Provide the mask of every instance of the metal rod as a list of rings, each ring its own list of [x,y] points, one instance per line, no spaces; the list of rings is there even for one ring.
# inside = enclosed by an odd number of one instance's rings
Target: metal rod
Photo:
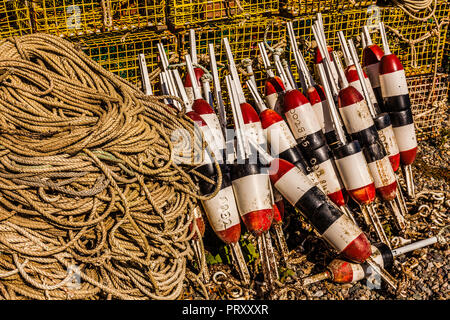
[[[393,214],[394,220],[396,225],[399,230],[403,230],[407,227],[406,226],[405,220],[398,205],[397,204],[396,200],[390,200],[392,201],[388,201],[390,207]],[[399,190],[397,190],[397,193],[401,191]]]
[[[380,275],[382,279],[386,281],[386,283],[396,290],[397,288],[397,280],[390,275],[386,270],[377,263],[374,261],[372,257],[369,257],[365,262],[372,267],[372,269]]]
[[[347,205],[344,205],[339,208],[351,219],[354,224],[358,226],[358,225],[351,210],[349,209]]]
[[[263,42],[259,42],[258,45],[259,50],[262,58],[264,67],[269,78],[273,78],[275,76],[273,72],[272,68],[265,46]]]
[[[407,194],[409,199],[414,199],[415,197],[415,191],[414,180],[412,170],[412,166],[410,165],[402,165],[402,171],[405,178],[405,182],[407,187]]]
[[[186,110],[186,112],[188,112],[192,111],[192,106],[186,92],[180,75],[177,69],[173,69],[172,72],[175,83],[181,98],[184,103]]]
[[[344,70],[339,57],[336,52],[333,52],[333,59],[340,79],[342,83],[341,89],[344,89],[348,87],[349,85],[348,81],[345,75]]]
[[[386,55],[390,55],[391,53],[388,42],[386,32],[384,27],[384,23],[382,22],[380,22],[379,25],[380,32],[382,40],[384,53]]]
[[[338,36],[341,48],[342,48],[344,58],[346,66],[350,66],[355,63],[350,52],[343,32],[342,31],[338,31]]]
[[[235,83],[239,100],[239,103],[243,103],[246,102],[245,96],[240,81],[239,75],[237,71],[236,65],[234,60],[228,38],[224,37],[223,40],[224,45],[228,61],[229,61],[229,70],[231,74],[232,78]]]
[[[399,248],[393,249],[391,254],[395,257],[402,254],[418,249],[434,244],[438,242],[438,237],[434,236],[429,238],[412,243]]]
[[[236,243],[230,243],[229,246],[231,250],[233,261],[235,264],[237,268],[240,275],[241,279],[244,284],[249,284],[250,282],[250,274],[248,269],[240,246],[238,242],[234,242]]]
[[[291,266],[289,262],[289,252],[286,241],[283,231],[282,226],[279,222],[278,224],[273,225],[273,230],[274,228],[276,238],[279,249],[280,252],[283,258],[285,266],[291,270]]]
[[[369,30],[366,24],[365,26],[364,24],[363,28],[363,32],[365,36],[366,43],[367,45],[363,47],[369,46],[373,44],[370,34]],[[364,39],[364,36],[363,37]]]
[[[152,95],[153,93],[150,80],[149,77],[147,65],[145,55],[141,52],[138,56],[139,65],[140,67],[142,84],[144,93],[147,95]]]
[[[248,88],[260,112],[264,111],[264,110],[268,109],[266,105],[263,100],[259,94],[256,86],[251,80],[247,80],[246,83]]]
[[[288,91],[293,90],[293,88],[285,72],[280,60],[274,58],[275,65],[278,73],[285,87],[286,91]]]
[[[196,257],[197,263],[199,267],[201,276],[204,283],[208,283],[210,280],[210,275],[206,262],[204,255],[201,249],[202,247],[200,243],[201,239],[197,239],[192,241],[192,242],[194,248],[194,252]]]
[[[362,48],[366,48],[367,46],[366,38],[365,37],[364,32],[361,33],[361,38]]]
[[[385,243],[391,249],[391,245],[386,235],[382,225],[375,210],[373,206],[373,204],[369,204],[365,206],[364,205],[363,210],[366,209],[372,225],[374,228],[377,235],[381,242]]]
[[[196,75],[194,70],[190,56],[191,55],[186,55],[185,58],[187,71],[191,80],[192,87],[194,96],[194,100],[201,99],[202,99],[201,91],[197,81]]]
[[[218,111],[218,117],[221,124],[224,137],[226,136],[226,127],[227,123],[225,106],[223,100],[221,88],[221,84],[219,78],[218,68],[217,66],[214,47],[214,43],[209,43],[208,46],[209,50],[210,62],[211,69],[213,80],[213,85],[215,98]]]
[[[261,234],[261,235],[257,237],[258,250],[260,254],[260,257],[262,270],[264,277],[265,282],[267,285],[269,289],[270,292],[273,287],[274,281],[273,273],[271,271],[269,259],[267,255],[267,251],[265,239],[263,234]]]
[[[320,77],[322,79],[322,83],[328,104],[329,110],[334,124],[337,137],[340,143],[344,145],[347,144],[347,140],[345,136],[345,132],[343,130],[341,121],[339,117],[338,112],[334,103],[333,97],[327,82],[324,67],[322,64],[317,64]]]
[[[196,40],[195,31],[194,29],[190,29],[189,32],[190,50],[190,54],[192,61],[193,64],[198,64],[197,52],[196,47]]]
[[[237,153],[236,156],[242,159],[246,159],[246,149],[244,145],[244,140],[243,131],[239,119],[238,112],[237,108],[239,108],[238,103],[235,99],[235,93],[233,93],[234,87],[233,85],[234,83],[231,76],[227,75],[225,78],[228,92],[229,94],[233,117],[237,141],[236,146]]]
[[[271,274],[273,279],[277,280],[279,279],[279,275],[277,262],[274,253],[271,236],[269,231],[267,231],[261,235],[264,237],[265,248],[268,262]]]
[[[349,47],[351,56],[356,69],[361,86],[363,93],[365,99],[368,107],[371,114],[372,118],[375,118],[377,114],[375,107],[371,99],[367,85],[362,68],[360,64],[358,56],[352,39],[349,39],[348,42]]]

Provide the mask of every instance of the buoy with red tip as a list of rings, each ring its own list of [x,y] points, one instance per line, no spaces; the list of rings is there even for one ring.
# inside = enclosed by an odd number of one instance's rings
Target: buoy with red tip
[[[300,81],[302,85],[303,94],[307,96],[312,108],[314,111],[324,134],[327,132],[325,128],[327,127],[331,128],[328,131],[333,130],[332,122],[329,113],[326,98],[322,87],[316,84],[311,74],[308,69],[303,56],[298,47],[293,27],[292,21],[288,21],[286,24],[291,47],[300,77]]]
[[[364,98],[355,88],[350,86],[346,78],[338,57],[336,53],[334,59],[342,85],[339,95],[339,108],[346,127],[353,137],[359,141],[363,148],[363,153],[366,160],[375,185],[376,190],[384,200],[393,200],[396,195],[397,181],[391,165],[383,147],[379,141],[378,134],[374,125],[373,119],[366,102]],[[373,225],[375,230],[381,241],[390,246],[388,239],[381,224],[376,221]],[[373,128],[375,132],[369,131],[369,128]]]
[[[345,75],[350,86],[352,86],[355,88],[363,95],[363,89],[362,89],[358,72],[357,72],[355,62],[350,52],[343,32],[338,30],[338,36],[341,47],[342,48],[345,65],[346,67],[344,71]],[[371,83],[367,75],[363,71],[363,75],[367,90],[369,95],[370,101],[376,114],[380,113],[380,110],[378,106],[378,103],[372,88]]]
[[[282,99],[285,89],[284,85],[280,77],[276,76],[273,71],[272,66],[268,57],[264,42],[259,42],[258,46],[266,73],[265,90],[265,100],[268,107],[278,112],[281,108]]]
[[[384,170],[378,175],[385,179],[375,183],[376,188],[381,194],[382,198],[388,202],[391,208],[397,228],[401,231],[405,229],[406,225],[404,217],[407,213],[406,205],[402,198],[401,191],[398,187],[397,179],[394,172],[394,168],[391,170]],[[380,140],[385,150],[389,150],[398,154],[398,149],[393,131],[392,126],[386,126],[386,122],[391,121],[387,113],[377,114],[375,108],[370,99],[366,81],[360,81],[362,91],[375,122],[379,123],[383,121],[382,126],[378,125],[377,129],[379,133],[384,133],[383,138],[386,138],[386,134],[392,137],[391,143]],[[356,50],[353,42],[350,38],[348,42],[350,50],[349,53],[351,54],[359,79],[362,77],[363,71],[360,65]],[[379,172],[381,167],[378,162],[377,166]],[[389,184],[389,181],[395,181],[395,184]],[[381,163],[388,163],[384,158]],[[392,160],[390,156],[389,159],[392,168]],[[368,150],[374,150],[373,148],[369,147]],[[380,126],[383,129],[378,129]],[[375,173],[374,178],[377,176]]]
[[[269,286],[273,286],[274,282],[278,277],[278,272],[276,262],[273,255],[273,250],[268,232],[272,223],[273,215],[273,208],[270,181],[267,171],[256,161],[254,157],[250,157],[251,151],[248,141],[249,138],[243,128],[244,126],[243,115],[239,107],[236,84],[230,74],[225,77],[228,92],[230,96],[230,102],[232,109],[237,141],[237,156],[236,163],[231,166],[231,177],[232,185],[236,199],[238,210],[243,221],[249,231],[254,234],[257,239],[259,252],[260,252],[263,271],[264,276]]]
[[[196,38],[194,29],[190,29],[189,32],[190,54],[191,59],[193,64],[198,64],[196,44]],[[193,83],[191,77],[186,73],[184,80],[184,84],[185,90],[191,104],[192,104],[194,100]],[[201,87],[202,85],[201,80],[205,72],[202,68],[196,67],[194,70],[197,87]]]
[[[355,140],[348,143],[342,128],[336,126],[337,135],[340,146],[332,150],[336,166],[339,172],[347,192],[354,201],[358,203],[361,207],[367,225],[372,225],[383,242],[387,240],[385,236],[384,231],[373,207],[373,203],[375,199],[376,193],[375,184],[359,142]],[[334,101],[331,96],[332,94],[327,81],[324,81],[323,84],[327,98],[330,102],[329,105],[333,121],[337,121],[338,115]],[[326,77],[324,67],[321,63],[317,68],[323,80]]]
[[[367,26],[363,26],[362,39],[365,39],[366,45],[363,45],[362,65],[365,72],[368,76],[376,98],[378,105],[383,112],[387,112],[384,107],[383,99],[381,91],[380,81],[379,76],[379,65],[381,60],[384,55],[383,50],[377,45],[373,43]]]
[[[386,34],[383,23],[381,21],[379,25],[385,55],[381,59],[379,67],[380,75],[379,76],[385,111],[389,112],[393,126],[394,132],[400,152],[400,158],[407,188],[408,197],[412,199],[415,197],[414,183],[411,165],[415,161],[417,150],[417,140],[415,131],[407,82],[404,69],[398,57],[390,52]]]
[[[335,259],[327,266],[327,270],[321,273],[302,279],[302,285],[309,285],[322,280],[328,279],[334,282],[342,284],[347,283],[354,283],[364,279],[366,279],[374,274],[369,264],[357,264],[340,259]],[[376,243],[371,247],[372,251],[372,259],[379,265],[385,269],[389,269],[393,266],[395,257],[436,243],[444,244],[448,241],[440,234],[426,239],[420,240],[402,247],[397,248],[392,250],[383,243]]]
[[[254,142],[250,140],[250,142],[263,156],[266,162],[270,164],[270,178],[273,184],[288,202],[299,210],[308,220],[320,234],[322,238],[328,242],[331,246],[348,259],[361,263],[367,260],[371,254],[370,244],[367,238],[357,225],[333,205],[329,201],[326,195],[309,180],[297,167],[285,160],[272,157]]]
[[[326,82],[328,84],[332,94],[331,98],[332,98],[335,105],[338,103],[338,79],[333,77],[333,67],[335,71],[334,63],[331,61],[330,56],[323,54],[326,58],[321,60],[321,62],[315,65],[316,72],[321,80],[322,84]],[[331,119],[331,114],[329,102],[327,96],[327,101],[328,113],[324,113],[324,116],[328,116],[330,118],[325,118],[325,137],[328,144],[331,149],[339,146],[339,142],[338,135],[335,129],[336,126],[339,126],[340,130],[344,132],[343,128],[344,126],[338,114],[336,119]],[[320,52],[321,48],[325,48],[327,46],[323,41],[321,33],[319,29],[317,21],[311,26],[315,40],[316,38],[317,48]],[[318,70],[318,65],[322,65],[324,69],[324,73],[320,73]]]

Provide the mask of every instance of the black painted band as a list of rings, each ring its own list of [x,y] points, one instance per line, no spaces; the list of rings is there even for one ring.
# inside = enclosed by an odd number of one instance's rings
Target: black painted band
[[[348,156],[361,152],[361,148],[359,142],[356,140],[353,141],[345,145],[340,146],[334,150],[333,154],[336,159],[341,159]]]
[[[405,110],[411,108],[411,103],[410,99],[409,94],[405,94],[407,95],[403,95],[388,97],[384,97],[384,109],[388,112],[393,112]]]
[[[412,111],[409,109],[397,112],[392,112],[390,113],[390,117],[392,124],[393,127],[399,127],[408,125],[413,123],[413,118]]]
[[[383,113],[379,114],[373,119],[375,124],[376,128],[378,131],[384,129],[388,127],[392,124],[388,113]]]

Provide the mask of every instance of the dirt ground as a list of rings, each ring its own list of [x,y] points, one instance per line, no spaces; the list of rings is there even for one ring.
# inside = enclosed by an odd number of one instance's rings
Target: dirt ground
[[[213,236],[207,234],[205,238],[205,247],[208,251],[208,256],[217,258],[209,261],[209,269],[212,279],[206,288],[209,293],[209,299],[239,299],[250,300],[254,299],[335,300],[383,300],[388,299],[445,300],[450,298],[448,283],[450,252],[448,244],[437,244],[399,256],[395,260],[394,265],[389,271],[399,283],[398,289],[394,290],[386,285],[376,286],[366,280],[351,284],[336,284],[326,279],[307,286],[302,286],[301,279],[324,271],[329,262],[337,256],[322,239],[318,238],[307,223],[301,220],[292,208],[288,208],[284,227],[290,254],[291,269],[286,269],[281,262],[279,267],[280,279],[275,285],[274,291],[268,292],[261,286],[263,277],[259,269],[259,257],[251,249],[256,239],[248,235],[241,242],[252,278],[250,286],[243,286],[240,282],[237,273],[228,259],[228,255],[223,245],[218,251],[214,246],[221,243],[212,241]],[[413,168],[416,190],[416,199],[411,202],[407,201],[409,227],[401,237],[396,233],[392,219],[381,203],[377,203],[377,210],[386,233],[394,247],[435,235],[445,226],[449,225],[450,191],[449,187],[450,139],[446,136],[419,143],[419,152]],[[205,299],[204,295],[199,294],[199,290],[188,288],[185,294],[185,299]],[[368,229],[358,215],[359,224],[367,234]],[[373,243],[377,240],[374,232],[370,229],[369,237]],[[400,174],[400,182],[403,186],[403,180]],[[450,239],[447,231],[446,240]],[[222,256],[222,262],[218,257]]]

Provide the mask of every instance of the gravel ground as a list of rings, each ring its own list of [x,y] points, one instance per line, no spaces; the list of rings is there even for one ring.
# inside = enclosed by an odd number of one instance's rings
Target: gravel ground
[[[450,251],[448,244],[438,244],[411,252],[396,258],[394,265],[389,271],[400,283],[398,290],[394,290],[384,284],[376,288],[365,280],[352,284],[336,284],[326,280],[302,287],[300,279],[324,271],[327,264],[336,257],[326,244],[315,235],[308,224],[291,214],[286,216],[290,224],[285,229],[288,247],[291,251],[290,260],[294,267],[292,271],[280,266],[280,282],[276,283],[276,288],[270,293],[265,292],[261,287],[262,276],[257,259],[248,263],[253,280],[248,287],[241,285],[234,269],[227,263],[214,263],[209,265],[210,275],[216,274],[216,281],[212,280],[206,287],[209,292],[209,299],[280,299],[341,300],[345,299],[358,300],[393,300],[397,299],[420,300],[447,300],[450,296],[448,282]],[[441,137],[437,139],[420,142],[418,155],[414,165],[414,174],[416,185],[416,198],[414,202],[407,202],[409,214],[406,218],[411,223],[401,238],[393,230],[393,223],[388,215],[379,215],[386,233],[396,247],[408,241],[420,240],[437,234],[442,227],[449,224],[450,217],[449,212],[450,198],[449,185],[450,141]],[[191,287],[185,293],[185,299],[205,299],[198,291]],[[215,254],[211,248],[218,243],[207,244],[214,240],[205,237],[205,247]],[[375,235],[371,229],[368,236],[374,243]],[[248,236],[247,242],[254,243],[252,236]],[[377,212],[384,211],[380,203]],[[400,183],[404,184],[401,176]]]

